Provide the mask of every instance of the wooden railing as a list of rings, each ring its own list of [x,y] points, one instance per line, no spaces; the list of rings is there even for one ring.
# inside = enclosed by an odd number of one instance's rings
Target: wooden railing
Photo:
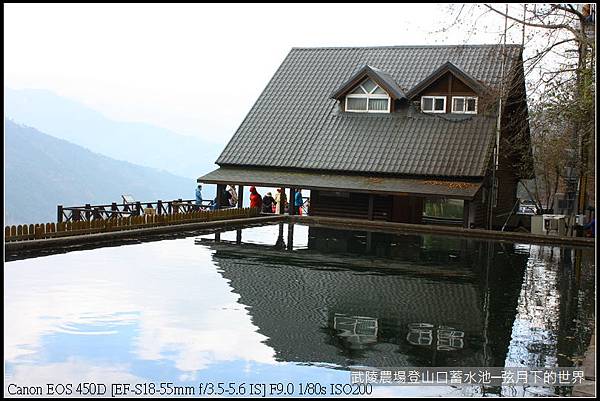
[[[52,238],[108,232],[146,228],[170,225],[183,224],[241,218],[257,217],[261,212],[258,208],[232,208],[212,211],[192,211],[185,213],[153,215],[145,215],[83,221],[5,226],[5,242]]]
[[[103,220],[135,216],[141,216],[147,214],[166,215],[182,213],[187,213],[194,211],[209,210],[213,201],[206,200],[200,205],[195,205],[195,199],[188,200],[178,199],[170,201],[145,202],[125,203],[118,204],[116,203],[100,205],[93,205],[87,204],[83,206],[65,207],[61,205],[57,205],[57,223],[66,222],[88,221]]]

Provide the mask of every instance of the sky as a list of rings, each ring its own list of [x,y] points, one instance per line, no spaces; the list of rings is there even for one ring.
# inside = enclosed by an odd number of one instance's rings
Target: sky
[[[452,23],[447,5],[442,4],[114,4],[4,4],[4,85],[14,89],[45,89],[80,102],[116,120],[147,122],[181,134],[198,136],[215,143],[226,144],[292,47],[416,45],[429,44],[497,43],[505,20],[489,14],[477,21],[477,34],[469,34],[460,24],[449,32],[438,31]]]

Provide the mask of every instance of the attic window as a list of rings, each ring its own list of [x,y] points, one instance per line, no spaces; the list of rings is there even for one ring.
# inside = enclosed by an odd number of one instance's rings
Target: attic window
[[[452,99],[452,113],[476,114],[477,114],[477,97],[460,97],[454,96]]]
[[[385,90],[384,90],[371,79],[366,79],[350,92],[346,97],[345,106],[345,110],[349,112],[385,113],[390,113],[390,97]]]
[[[446,96],[421,96],[421,110],[426,113],[445,113],[446,107]]]

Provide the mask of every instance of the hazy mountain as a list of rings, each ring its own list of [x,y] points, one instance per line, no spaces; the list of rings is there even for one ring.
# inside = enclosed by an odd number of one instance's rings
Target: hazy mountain
[[[93,152],[68,142],[45,134],[33,128],[17,124],[5,119],[5,224],[38,223],[56,221],[56,206],[60,204],[67,206],[121,202],[121,194],[131,194],[137,200],[143,201],[170,200],[179,198],[194,199],[196,183],[195,179],[181,177],[162,171],[116,160]],[[214,189],[206,186],[204,197],[209,200]]]
[[[180,135],[166,129],[144,123],[112,121],[100,113],[72,100],[57,95],[49,91],[32,89],[16,90],[5,88],[5,116],[19,123],[34,127],[49,135],[60,138],[118,160],[122,160],[141,165],[165,170],[184,177],[196,178],[218,167],[214,163],[224,146],[210,143],[196,137]]]

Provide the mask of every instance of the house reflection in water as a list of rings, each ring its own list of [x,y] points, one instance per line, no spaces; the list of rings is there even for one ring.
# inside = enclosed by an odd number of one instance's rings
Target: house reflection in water
[[[379,367],[426,366],[503,366],[511,336],[527,255],[515,252],[512,245],[458,238],[343,231],[309,226],[307,247],[294,250],[292,227],[285,231],[282,224],[277,238],[273,237],[272,246],[221,241],[208,244],[214,251],[213,260],[240,298],[238,302],[245,305],[260,333],[268,337],[266,344],[275,349],[277,360],[308,363],[329,363],[345,367],[355,365]]]

